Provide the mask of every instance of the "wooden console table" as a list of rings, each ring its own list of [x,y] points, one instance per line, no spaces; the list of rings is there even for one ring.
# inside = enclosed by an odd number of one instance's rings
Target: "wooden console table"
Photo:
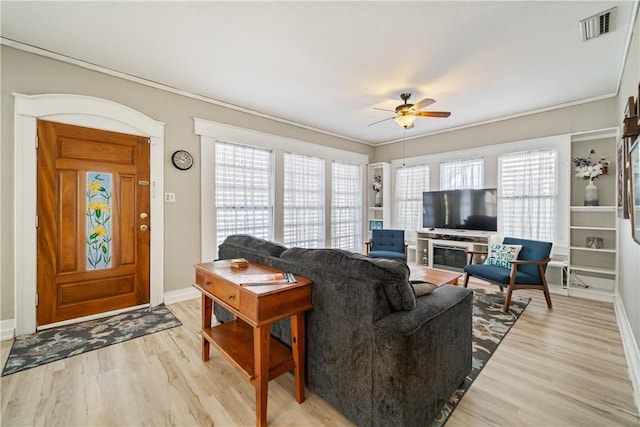
[[[311,286],[312,282],[308,279],[296,276],[296,283],[244,286],[241,282],[242,275],[254,274],[277,273],[281,271],[253,263],[244,268],[231,268],[229,259],[195,265],[196,280],[194,287],[202,293],[202,360],[206,362],[209,358],[210,344],[214,345],[230,362],[240,369],[256,390],[256,424],[261,427],[266,425],[268,381],[289,371],[294,370],[295,388],[295,396],[298,403],[304,402],[305,324],[304,313],[311,308]],[[274,322],[289,317],[291,324],[291,350],[277,340],[271,340],[270,325]],[[219,303],[234,315],[234,320],[212,327],[212,311],[213,301]]]

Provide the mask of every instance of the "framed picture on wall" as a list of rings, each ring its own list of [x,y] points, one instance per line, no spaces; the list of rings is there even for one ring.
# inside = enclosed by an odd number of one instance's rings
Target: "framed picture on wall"
[[[617,148],[617,160],[616,158],[618,195],[617,200],[618,216],[625,219],[629,219],[629,206],[630,206],[628,189],[629,185],[629,160],[630,138],[622,138]]]
[[[637,110],[637,103],[635,98],[633,96],[629,97],[624,111],[623,130],[623,137],[627,138],[636,138],[639,134]]]
[[[630,204],[630,215],[633,239],[640,245],[640,138],[637,138],[631,149],[630,154],[629,184]]]
[[[617,145],[616,167],[617,177],[617,209],[618,217],[628,219],[628,210],[626,202],[626,189],[625,185],[626,179],[625,166],[626,168],[625,143],[625,139],[621,138]]]

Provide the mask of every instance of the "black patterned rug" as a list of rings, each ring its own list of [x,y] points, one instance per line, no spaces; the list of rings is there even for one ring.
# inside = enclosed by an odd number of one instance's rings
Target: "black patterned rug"
[[[524,311],[531,299],[517,295],[513,295],[507,314],[502,311],[506,293],[490,293],[480,289],[473,289],[474,299],[472,324],[473,334],[473,356],[472,369],[459,389],[455,391],[449,400],[432,423],[430,427],[439,427],[444,426],[450,416],[472,384],[516,321]]]
[[[182,325],[180,321],[163,305],[132,311],[108,317],[50,329],[19,337],[15,339],[13,345],[2,374],[4,376],[104,347]]]

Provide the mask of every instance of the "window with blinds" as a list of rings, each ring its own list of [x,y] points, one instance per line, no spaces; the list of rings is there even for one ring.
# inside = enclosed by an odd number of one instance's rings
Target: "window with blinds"
[[[216,228],[217,244],[221,243],[228,236],[234,234],[248,234],[265,239],[273,239],[273,202],[272,197],[273,191],[272,150],[245,146],[219,141],[215,142],[215,188]]]
[[[395,190],[395,223],[397,228],[404,229],[406,234],[415,234],[416,229],[422,226],[422,206],[423,200],[422,193],[429,190],[429,165],[416,165],[414,166],[406,166],[396,169]]]
[[[324,219],[325,211],[324,172],[325,167],[323,158],[314,157],[291,153],[284,153],[284,195],[283,214],[283,242],[285,246],[292,247],[321,248],[325,246],[325,223]]]
[[[499,219],[501,223],[501,230],[504,236],[517,237],[554,242],[557,198],[557,150],[553,149],[504,154],[499,157]]]
[[[332,165],[331,223],[331,247],[357,252],[361,252],[363,243],[362,232],[362,178],[361,165],[334,161]]]
[[[440,163],[440,186],[441,190],[472,189],[479,189],[484,188],[484,158],[475,158],[471,159],[463,159],[444,162]]]

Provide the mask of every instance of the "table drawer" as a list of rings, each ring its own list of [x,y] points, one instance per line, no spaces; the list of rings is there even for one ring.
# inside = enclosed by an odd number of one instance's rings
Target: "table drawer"
[[[204,283],[202,283],[203,288],[222,301],[237,309],[239,308],[239,290],[235,287],[227,283],[216,280],[207,275],[203,277]]]

